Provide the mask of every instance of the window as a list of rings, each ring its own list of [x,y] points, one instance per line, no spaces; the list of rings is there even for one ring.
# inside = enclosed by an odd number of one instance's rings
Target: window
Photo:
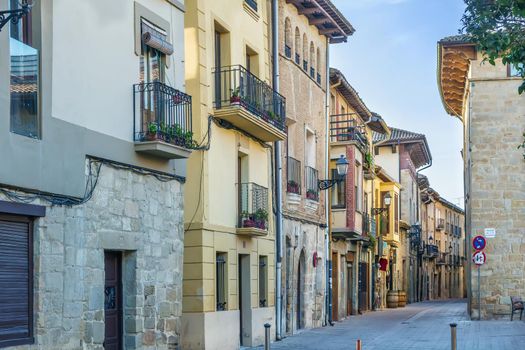
[[[331,189],[331,204],[332,208],[336,209],[339,208],[345,208],[346,206],[346,198],[345,194],[346,190],[346,182],[344,179],[343,181],[336,183]],[[333,169],[331,170],[332,174],[332,179],[338,178],[337,169]]]
[[[308,54],[308,40],[306,35],[304,32],[303,37],[303,70],[306,71],[308,70],[308,60],[307,62]]]
[[[227,253],[216,252],[216,311],[222,311],[226,310],[226,305],[227,303],[226,298],[227,294],[226,281]]]
[[[11,22],[10,27],[10,131],[17,134],[33,138],[40,138],[39,99],[39,52],[33,43],[33,17],[31,11],[16,23]],[[20,7],[18,0],[10,0],[10,8],[15,9]]]
[[[520,75],[518,68],[523,68],[523,64],[518,64],[518,66],[517,66],[510,64],[508,66],[508,76],[511,77],[519,77]]]
[[[267,256],[259,256],[259,307],[268,307],[268,289],[267,285],[268,273],[268,260]]]
[[[292,46],[292,32],[290,19],[287,17],[285,20],[285,55],[287,58],[291,58],[292,49],[291,44]]]
[[[33,343],[33,260],[33,246],[32,223],[30,219],[16,216],[0,216],[0,289],[2,296],[0,300],[0,347]]]
[[[355,182],[355,190],[354,194],[355,200],[355,210],[360,212],[361,210],[362,212],[362,182],[361,175],[362,173],[360,164],[356,163],[355,170],[355,174],[354,178]]]
[[[301,64],[301,53],[300,48],[301,50],[301,45],[300,43],[301,39],[300,32],[298,27],[296,27],[295,30],[295,63],[299,65]]]
[[[159,82],[163,83],[165,79],[165,54],[154,48],[145,44],[143,40],[140,59],[140,83],[150,83]],[[142,29],[142,34],[147,32],[152,33],[157,33],[166,37],[166,33],[161,29],[143,20],[141,23]]]
[[[257,1],[255,0],[245,0],[246,4],[255,11],[257,12]]]

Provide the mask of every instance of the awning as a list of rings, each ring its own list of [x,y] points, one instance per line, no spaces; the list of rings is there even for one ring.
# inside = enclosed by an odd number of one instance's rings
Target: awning
[[[142,40],[144,44],[153,48],[167,55],[171,55],[174,51],[173,46],[167,39],[167,33],[161,29],[146,21],[142,19],[141,23],[142,35]]]

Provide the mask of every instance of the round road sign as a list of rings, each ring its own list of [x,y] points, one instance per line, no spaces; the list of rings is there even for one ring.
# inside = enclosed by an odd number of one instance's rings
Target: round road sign
[[[483,265],[486,261],[486,256],[484,252],[480,251],[474,253],[472,259],[473,262],[477,265]]]
[[[474,236],[472,243],[474,249],[478,251],[482,250],[484,249],[486,245],[486,241],[484,237],[480,235],[479,235],[475,237]]]

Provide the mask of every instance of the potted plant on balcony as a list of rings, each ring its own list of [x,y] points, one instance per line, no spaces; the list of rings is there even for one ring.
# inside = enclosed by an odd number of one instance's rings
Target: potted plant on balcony
[[[365,155],[364,161],[364,165],[363,163],[365,169],[371,169],[373,165],[373,158],[370,152],[367,152]]]
[[[287,192],[292,193],[298,194],[299,192],[299,185],[296,181],[292,180],[289,180],[287,184]]]
[[[256,226],[255,222],[251,217],[251,216],[247,211],[243,211],[241,215],[242,223],[242,227],[245,228],[249,228],[254,227]]]
[[[149,122],[147,126],[147,131],[145,137],[147,141],[153,141],[157,139],[158,129],[158,125],[154,122]]]
[[[255,223],[255,227],[260,228],[258,229],[266,230],[266,223],[268,218],[268,214],[266,210],[262,208],[258,208],[260,209],[257,209],[254,215]]]
[[[307,199],[317,201],[317,191],[312,189],[308,189],[306,193],[306,197]]]
[[[240,88],[238,87],[233,90],[232,91],[230,99],[230,105],[239,105],[241,100],[240,95]]]

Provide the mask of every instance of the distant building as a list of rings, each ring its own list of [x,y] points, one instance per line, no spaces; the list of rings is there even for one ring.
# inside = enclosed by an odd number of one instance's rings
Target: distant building
[[[524,142],[525,94],[519,95],[517,89],[523,80],[516,76],[512,67],[502,64],[499,59],[494,66],[483,62],[483,53],[478,51],[475,44],[466,36],[459,35],[445,38],[438,42],[438,84],[445,110],[464,124],[464,144],[462,153],[464,162],[465,196],[467,254],[469,265],[467,272],[467,281],[470,315],[478,317],[478,307],[481,307],[481,318],[501,318],[510,314],[510,296],[525,296],[525,267],[523,239],[525,223],[525,189],[525,162],[522,149],[516,147]],[[475,235],[487,235],[487,246],[485,250],[487,258],[486,264],[481,267],[481,306],[477,302],[477,267],[471,263],[472,250],[470,242]]]

